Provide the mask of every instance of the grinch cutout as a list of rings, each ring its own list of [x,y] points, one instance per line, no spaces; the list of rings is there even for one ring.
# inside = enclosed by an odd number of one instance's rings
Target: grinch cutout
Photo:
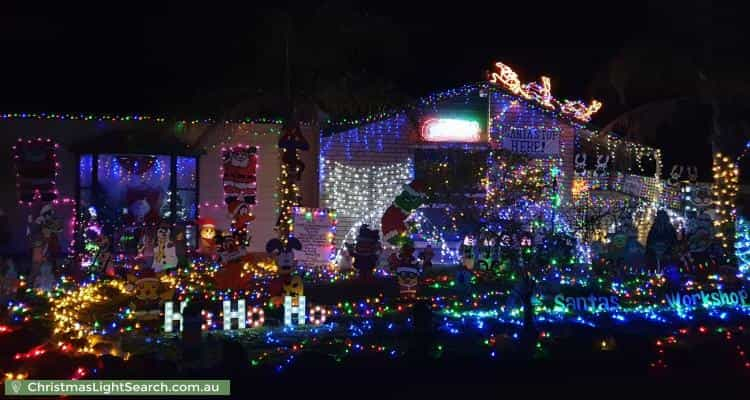
[[[17,188],[20,200],[27,203],[32,202],[35,198],[39,198],[43,201],[48,202],[57,198],[57,192],[55,180],[57,166],[55,150],[58,146],[49,139],[39,138],[35,140],[28,140],[18,139],[17,145],[13,146]]]
[[[54,275],[52,273],[52,267],[50,263],[47,262],[42,265],[39,273],[34,280],[34,287],[36,290],[49,291],[54,287],[55,279]]]
[[[298,181],[301,180],[302,174],[305,168],[305,164],[299,159],[298,151],[305,151],[309,150],[309,144],[302,134],[299,126],[289,129],[285,129],[285,133],[281,136],[278,142],[278,146],[282,153],[281,157],[282,161],[290,172],[293,170],[294,174],[289,173]]]
[[[256,176],[258,159],[257,154],[257,148],[253,146],[248,146],[239,145],[222,151],[222,158],[223,162],[222,171],[223,184],[226,203],[229,204],[241,199],[248,204],[254,205],[256,201],[256,195],[257,185]]]
[[[177,267],[178,260],[174,243],[171,239],[171,229],[168,223],[162,223],[158,228],[156,234],[156,241],[153,252],[154,253],[153,257],[152,268],[155,272],[159,272]]]
[[[398,245],[402,235],[408,230],[405,222],[410,213],[423,204],[426,199],[425,189],[424,184],[420,181],[415,180],[407,185],[404,185],[404,189],[387,209],[381,219],[381,227],[384,239],[394,245]]]
[[[361,278],[366,279],[372,277],[372,272],[376,265],[382,251],[378,230],[371,230],[367,224],[360,225],[360,227],[354,248],[349,249],[354,258],[354,268],[358,270]]]
[[[215,224],[213,220],[209,218],[200,218],[197,222],[199,229],[198,253],[207,257],[212,258],[216,256],[217,248],[217,241],[216,239],[217,233]]]

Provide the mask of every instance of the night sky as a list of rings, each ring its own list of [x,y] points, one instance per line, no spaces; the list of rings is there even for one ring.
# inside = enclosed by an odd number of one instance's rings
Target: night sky
[[[15,111],[173,112],[175,107],[216,86],[232,86],[231,76],[241,76],[244,69],[251,75],[256,54],[257,26],[271,8],[241,9],[213,7],[185,8],[175,6],[143,10],[117,10],[116,16],[88,15],[69,8],[61,8],[61,14],[49,8],[46,16],[8,16],[14,11],[21,13],[28,10],[14,9],[0,17],[0,44],[4,54],[0,70],[5,78],[0,101],[0,110]],[[494,60],[503,60],[515,66],[526,80],[532,80],[542,73],[552,76],[558,94],[573,97],[584,97],[590,77],[613,56],[625,40],[648,29],[649,21],[645,4],[631,2],[613,18],[609,17],[612,7],[603,3],[577,10],[565,1],[543,6],[534,2],[492,2],[492,7],[481,3],[461,2],[461,6],[428,1],[404,6],[404,2],[365,2],[358,10],[388,18],[400,29],[409,54],[399,65],[388,67],[388,77],[409,95],[415,96],[481,79]],[[303,19],[312,5],[279,7]]]
[[[589,100],[594,96],[604,101],[604,107],[592,124],[602,125],[625,110],[661,97],[678,96],[695,89],[695,72],[677,71],[683,63],[677,54],[701,54],[696,44],[708,37],[715,46],[716,57],[707,63],[721,71],[723,67],[734,69],[743,80],[748,63],[746,52],[748,36],[743,12],[731,3],[720,5],[698,0],[674,3],[637,1],[592,3],[511,1],[479,2],[334,1],[282,2],[250,8],[221,7],[204,2],[194,7],[178,1],[168,5],[108,10],[39,7],[35,4],[6,5],[0,23],[3,86],[0,95],[0,111],[146,113],[186,118],[221,117],[225,109],[242,101],[243,95],[263,85],[265,92],[283,93],[283,64],[279,42],[271,40],[276,24],[273,15],[288,14],[299,25],[332,25],[349,14],[365,15],[385,22],[368,29],[368,40],[342,58],[357,58],[350,66],[332,64],[329,73],[344,74],[347,69],[362,69],[364,76],[388,81],[407,99],[481,80],[494,61],[502,60],[514,67],[524,81],[533,81],[543,74],[551,76],[555,97]],[[706,142],[706,117],[697,122],[684,117],[681,126],[673,126],[669,134],[643,140],[677,156],[665,164],[694,159]],[[655,45],[651,54],[628,56],[643,68],[654,66],[646,78],[630,77],[630,105],[618,105],[613,90],[606,89],[608,67],[623,51],[645,45]],[[316,58],[335,53],[345,37],[328,36],[315,43],[314,48],[292,54],[294,68],[307,68],[298,58]],[[686,128],[701,147],[675,140]],[[319,18],[321,8],[337,16]],[[47,16],[29,16],[43,8]],[[704,168],[710,156],[701,156]],[[270,113],[283,114],[272,107]]]

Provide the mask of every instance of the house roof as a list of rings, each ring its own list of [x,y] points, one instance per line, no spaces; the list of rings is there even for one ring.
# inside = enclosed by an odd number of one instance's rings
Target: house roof
[[[183,142],[172,133],[167,130],[159,130],[151,128],[137,129],[112,131],[105,134],[73,143],[70,147],[71,151],[78,154],[93,153],[146,154],[161,154],[180,155],[199,156],[205,152],[201,149],[195,148]]]

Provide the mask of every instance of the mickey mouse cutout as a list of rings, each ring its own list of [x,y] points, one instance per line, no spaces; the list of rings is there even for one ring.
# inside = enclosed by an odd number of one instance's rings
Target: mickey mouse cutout
[[[281,240],[275,238],[268,241],[266,245],[266,251],[274,258],[279,269],[279,274],[289,274],[295,266],[294,250],[301,250],[302,248],[301,242],[296,237],[288,237],[286,248],[283,244]]]

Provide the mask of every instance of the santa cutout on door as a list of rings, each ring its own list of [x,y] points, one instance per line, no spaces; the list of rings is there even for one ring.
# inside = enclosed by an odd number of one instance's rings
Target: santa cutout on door
[[[228,204],[241,200],[250,205],[254,205],[256,201],[256,194],[257,184],[256,179],[257,159],[257,149],[255,146],[243,145],[237,145],[222,150],[222,174],[224,193],[226,203]]]

